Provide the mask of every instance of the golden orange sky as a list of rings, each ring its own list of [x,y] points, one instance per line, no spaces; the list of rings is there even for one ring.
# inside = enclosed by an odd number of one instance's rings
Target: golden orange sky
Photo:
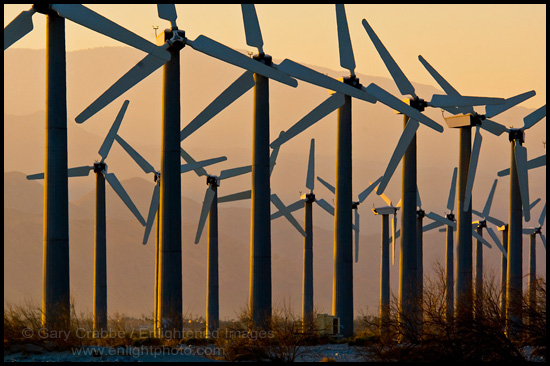
[[[521,105],[536,109],[546,102],[546,4],[479,5],[475,4],[405,5],[345,5],[357,67],[356,72],[360,74],[390,77],[361,23],[363,17],[369,22],[409,79],[414,82],[437,85],[418,60],[418,55],[423,55],[462,95],[509,97],[533,89],[538,94]],[[340,70],[334,4],[296,5],[277,5],[261,4],[256,6],[264,42],[264,51],[277,59],[289,58],[299,62]],[[246,45],[241,10],[237,4],[221,5],[176,5],[178,13],[178,27],[186,31],[186,36],[193,40],[201,33],[233,48],[255,50]],[[156,6],[152,4],[138,5],[107,5],[94,4],[86,6],[154,43],[154,25],[162,29],[169,26],[168,22],[158,18]],[[104,46],[119,46],[123,44],[67,21],[67,51]],[[45,48],[45,18],[38,13],[33,18],[35,30],[12,46],[20,48]],[[4,27],[22,11],[30,8],[31,4],[4,4]]]

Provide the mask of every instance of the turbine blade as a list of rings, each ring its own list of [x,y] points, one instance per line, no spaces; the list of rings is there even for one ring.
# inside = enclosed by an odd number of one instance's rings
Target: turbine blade
[[[276,66],[277,69],[296,78],[315,85],[346,95],[367,101],[375,104],[376,100],[372,95],[352,86],[339,81],[293,61],[289,59],[285,59],[280,64]]]
[[[134,33],[93,11],[79,4],[52,4],[51,8],[57,12],[61,16],[85,27],[148,53],[166,61],[170,60],[171,56],[169,52],[163,48],[155,45]]]
[[[158,13],[158,17],[165,20],[170,21],[171,25],[171,27],[177,27],[176,22],[177,17],[177,13],[175,8],[175,4],[157,4]]]
[[[417,203],[416,203],[418,208],[421,208],[422,207],[421,200],[419,193],[418,185],[416,190],[417,196],[416,194],[417,198]]]
[[[524,126],[520,129],[524,130],[528,129],[533,126],[546,116],[546,104],[544,105],[528,115],[524,118]]]
[[[262,75],[266,77],[296,88],[297,85],[297,81],[286,74],[274,68],[252,59],[245,55],[211,39],[203,35],[199,35],[194,41],[187,40],[187,44],[196,50],[231,64]]]
[[[33,30],[33,26],[32,17],[36,11],[33,5],[30,10],[23,11],[7,25],[4,29],[4,51],[20,39]]]
[[[443,127],[431,119],[427,117],[420,112],[416,109],[406,104],[383,89],[376,85],[377,84],[372,83],[366,88],[367,92],[374,96],[378,100],[382,103],[408,116],[412,119],[422,123],[431,128],[439,132],[443,132]]]
[[[422,230],[424,232],[426,232],[439,227],[443,225],[445,225],[441,222],[435,221],[431,223],[424,226]]]
[[[482,128],[491,133],[494,135],[499,136],[504,132],[508,130],[505,126],[498,123],[490,120],[486,118],[486,119],[482,120],[481,123],[481,128]]]
[[[321,178],[319,177],[316,178],[321,182],[319,183],[321,183],[330,191],[334,194],[335,194],[335,187]]]
[[[195,164],[196,162],[196,160],[187,153],[184,149],[180,147],[180,154],[183,159],[189,164]],[[196,174],[200,177],[201,176],[203,176],[208,175],[206,171],[203,167],[199,167],[195,169],[194,169]]]
[[[251,190],[247,190],[247,191],[240,192],[221,197],[218,198],[218,203],[229,202],[247,199],[251,199]]]
[[[160,198],[160,181],[158,181],[154,188],[153,192],[147,220],[144,233],[143,244],[147,244],[148,238],[154,222],[156,214],[159,208]]]
[[[211,207],[214,201],[215,191],[209,186],[206,191],[205,196],[202,207],[198,226],[196,235],[194,243],[197,244],[199,243],[202,232]]]
[[[188,171],[195,170],[195,171],[199,168],[201,168],[227,160],[227,157],[223,156],[221,157],[203,160],[198,162],[181,165],[180,172],[181,173],[190,172]]]
[[[396,84],[399,90],[402,95],[410,95],[414,98],[416,98],[415,90],[412,84],[407,78],[383,44],[367,21],[363,18],[362,23],[366,31],[378,52]]]
[[[258,48],[258,50],[261,54],[263,51],[263,40],[259,23],[257,15],[254,4],[241,4],[244,25],[246,40],[247,45]]]
[[[276,165],[276,160],[280,149],[280,145],[274,145],[276,146],[272,147],[272,151],[270,155],[270,177],[272,173],[275,165]],[[281,137],[284,133],[285,132],[281,131],[279,137]]]
[[[544,224],[546,213],[546,202],[541,212],[541,214],[538,221],[539,225],[542,227]]]
[[[369,196],[371,192],[373,192],[375,187],[379,184],[382,179],[382,177],[380,177],[372,183],[370,183],[368,187],[359,194],[358,197],[359,203],[361,203]]]
[[[308,166],[306,178],[306,187],[312,191],[314,190],[315,172],[315,140],[311,138],[309,157],[308,162]]]
[[[390,160],[380,183],[377,190],[377,194],[383,194],[387,186],[397,167],[414,137],[419,126],[419,123],[413,119],[409,119],[406,125],[395,149]]]
[[[299,134],[340,107],[345,104],[345,95],[337,93],[329,97],[291,127],[286,132],[273,141],[270,145],[273,148],[281,145]]]
[[[355,63],[354,55],[350,37],[347,19],[344,4],[335,4],[338,36],[338,40],[340,60],[340,64],[343,69],[348,69],[351,75],[355,75],[354,71],[356,66]]]
[[[522,234],[529,235],[535,234],[536,230],[536,228],[523,228],[522,230]]]
[[[533,90],[515,96],[510,98],[507,98],[504,104],[496,105],[487,105],[485,109],[486,110],[485,117],[487,118],[491,118],[515,106],[532,97],[537,94]]]
[[[515,148],[515,158],[517,169],[517,173],[520,191],[523,208],[523,214],[526,222],[530,221],[530,208],[528,177],[528,172],[526,164],[527,158],[527,152],[526,148],[522,146],[516,141]]]
[[[446,94],[453,96],[461,96],[461,94],[444,78],[420,55],[418,57],[420,61],[434,79],[440,86],[444,90]],[[470,106],[468,107],[457,107],[458,111],[463,114],[474,113],[474,108]]]
[[[107,181],[113,189],[138,220],[143,226],[147,225],[144,219],[135,205],[127,193],[114,173],[104,173],[105,177]]]
[[[119,135],[117,134],[114,139],[120,144],[123,148],[141,168],[145,173],[156,173],[156,171],[151,164],[150,164],[135,150]]]
[[[503,104],[506,100],[503,98],[481,97],[474,96],[442,95],[434,94],[429,104],[433,107],[437,107],[441,108],[446,107],[467,107],[484,105],[493,104]]]
[[[482,212],[484,218],[488,217],[490,213],[490,209],[492,204],[493,199],[497,184],[498,180],[496,179],[495,179],[485,205]]]
[[[70,177],[89,176],[90,171],[94,169],[94,166],[83,166],[79,167],[71,168],[67,169],[67,173],[68,177]]]
[[[475,238],[481,242],[489,248],[492,248],[491,244],[484,238],[479,234],[477,233],[475,229],[473,229],[472,232],[472,234],[474,237]]]
[[[252,171],[252,167],[253,166],[249,165],[248,166],[238,167],[221,171],[220,174],[219,179],[226,179],[249,173]]]
[[[506,249],[505,249],[500,241],[500,240],[492,228],[488,227],[486,227],[487,232],[489,233],[493,241],[502,253],[505,258],[507,258],[507,254]]]
[[[504,222],[491,216],[487,216],[485,219],[490,222],[499,227],[502,226],[506,225],[505,224]],[[472,211],[473,213],[473,210]]]
[[[297,201],[286,207],[288,212],[293,212],[299,209],[304,208],[304,200],[301,199]],[[281,217],[284,214],[280,211],[276,211],[278,212],[271,214],[271,220]]]
[[[359,248],[359,235],[360,231],[359,226],[359,218],[360,216],[357,209],[355,209],[355,218],[354,222],[355,224],[355,260],[356,264],[358,262]]]
[[[392,202],[390,198],[386,195],[383,193],[379,194],[379,196],[385,201],[388,206],[392,207]],[[377,193],[378,195],[378,192]]]
[[[453,174],[448,198],[447,207],[450,210],[451,214],[453,210],[456,197],[456,193],[457,173],[457,168],[456,166],[453,170]]]
[[[273,203],[277,208],[298,231],[302,236],[306,237],[306,233],[299,223],[296,220],[293,215],[289,212],[284,204],[279,198],[276,194],[271,194],[271,200]]]
[[[425,216],[433,220],[441,223],[445,225],[450,226],[454,228],[456,228],[456,223],[452,221],[433,212],[430,212],[425,215]]]
[[[116,135],[117,135],[118,131],[127,109],[129,102],[128,100],[125,100],[118,114],[100,148],[98,152],[101,157],[103,162],[107,157],[113,144]]]
[[[35,174],[27,175],[26,178],[28,180],[37,180],[44,179],[44,173],[39,173]]]
[[[180,134],[180,140],[182,141],[209,121],[215,116],[239,98],[255,85],[253,73],[249,71],[246,71],[228,87],[198,115],[188,124],[182,130]]]
[[[165,64],[166,60],[158,58],[154,55],[147,55],[118,80],[93,102],[74,119],[78,123],[83,123],[134,86]]]
[[[532,169],[543,166],[546,166],[546,155],[543,155],[536,158],[527,161],[527,169]],[[498,176],[506,176],[510,174],[510,169],[508,168],[497,173]]]
[[[476,128],[474,142],[472,148],[469,166],[467,181],[465,196],[464,201],[463,211],[467,211],[470,207],[472,191],[476,173],[479,156],[482,140],[482,136],[480,132],[479,124]]]
[[[323,199],[316,199],[315,202],[322,208],[331,215],[334,216],[334,207],[328,203],[328,202]]]
[[[546,251],[546,240],[545,235],[541,233],[540,236],[541,239],[543,243],[544,248]]]

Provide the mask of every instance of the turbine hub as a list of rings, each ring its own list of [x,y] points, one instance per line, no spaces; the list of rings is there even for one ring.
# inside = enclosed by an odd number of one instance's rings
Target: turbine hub
[[[451,213],[450,213],[446,215],[446,218],[449,220],[454,222],[455,220],[455,215]]]
[[[348,77],[344,77],[341,79],[343,83],[347,84],[361,90],[362,84],[360,84],[359,79],[354,75],[352,75]]]
[[[99,173],[104,171],[106,167],[106,164],[102,162],[95,162],[94,165],[94,173]]]
[[[352,202],[352,209],[357,209],[360,203],[361,202]]]
[[[303,196],[305,196],[305,202],[314,202],[315,200],[315,194],[311,192],[312,193],[307,193]]]
[[[206,181],[207,181],[207,185],[214,185],[219,186],[219,178],[217,176],[209,175],[208,174]]]
[[[525,141],[525,134],[523,130],[521,129],[510,129],[509,136],[509,141],[511,142],[515,140],[518,140],[522,145]]]
[[[425,217],[425,211],[421,209],[419,209],[415,212],[417,213],[417,218],[421,218]]]
[[[185,47],[186,43],[185,31],[176,29],[178,28],[176,27],[170,29],[165,29],[164,34],[164,42],[169,42],[170,46],[169,49],[179,51]],[[162,35],[159,36],[162,37]]]
[[[263,52],[253,56],[253,59],[263,63],[268,66],[271,66],[272,64],[272,58],[270,55],[266,54]]]

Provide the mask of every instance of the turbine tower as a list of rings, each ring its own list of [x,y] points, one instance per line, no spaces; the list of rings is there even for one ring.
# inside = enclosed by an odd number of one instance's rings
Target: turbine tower
[[[160,57],[164,57],[152,44],[106,18],[79,4],[35,4],[27,11],[23,11],[4,28],[4,50],[33,30],[32,16],[37,12],[46,15],[47,20],[46,39],[46,93],[45,134],[46,138],[45,158],[44,205],[43,266],[42,325],[47,329],[68,330],[70,315],[69,227],[68,214],[67,133],[66,61],[65,40],[65,18],[85,27],[148,53],[153,53]]]

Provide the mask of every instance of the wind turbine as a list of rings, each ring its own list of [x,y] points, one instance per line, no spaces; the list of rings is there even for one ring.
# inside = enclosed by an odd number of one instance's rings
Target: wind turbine
[[[180,140],[180,73],[179,52],[187,45],[200,52],[245,69],[277,80],[295,87],[298,83],[289,77],[260,62],[254,60],[205,36],[201,35],[192,41],[185,37],[185,32],[178,29],[176,21],[177,15],[174,4],[157,4],[159,18],[170,21],[171,28],[164,31],[164,44],[158,48],[168,54],[168,59],[160,59],[153,55],[148,55],[121,78],[77,117],[76,121],[81,123],[156,70],[164,65],[163,92],[163,106],[161,171],[163,176],[160,186],[161,196],[160,205],[161,205],[159,222],[161,255],[160,264],[160,299],[160,310],[162,319],[166,320],[166,329],[182,330],[182,277],[173,273],[181,273],[182,264],[181,255],[181,182],[179,170]]]
[[[487,106],[485,115],[478,114],[470,107],[446,108],[447,111],[454,114],[461,113],[464,114],[444,119],[450,128],[460,128],[459,147],[458,202],[457,222],[458,226],[457,239],[457,269],[458,275],[456,289],[457,298],[455,313],[470,317],[472,313],[473,300],[472,275],[472,241],[470,233],[472,219],[471,202],[471,193],[482,139],[480,127],[498,136],[507,130],[504,126],[488,119],[495,116],[535,95],[534,90],[506,99],[502,105]],[[423,57],[419,56],[420,61],[431,75],[448,95],[460,96],[459,92],[450,85]],[[471,130],[474,125],[476,128],[473,148],[471,140]]]
[[[420,311],[417,296],[418,285],[414,280],[418,279],[417,270],[417,250],[418,246],[416,242],[418,232],[416,228],[417,215],[416,204],[417,173],[416,132],[419,126],[419,122],[404,115],[404,131],[391,158],[381,183],[377,190],[378,195],[383,193],[400,160],[403,159],[402,190],[402,199],[401,229],[403,233],[401,243],[403,266],[400,271],[400,278],[399,303],[402,320],[416,318]],[[434,94],[430,102],[421,99],[416,93],[412,84],[407,78],[390,54],[367,21],[363,19],[362,23],[366,31],[400,91],[404,95],[409,95],[413,98],[407,100],[407,104],[421,112],[427,107],[442,108],[453,108],[457,106],[465,106],[482,105],[494,103],[502,103],[504,99],[496,98],[474,97],[464,97],[457,94],[444,96]]]
[[[146,160],[128,143],[118,134],[114,138],[145,173],[154,173],[155,186],[153,190],[151,201],[146,222],[144,235],[142,243],[146,244],[148,240],[152,226],[156,216],[157,220],[155,260],[155,310],[154,314],[155,322],[155,335],[161,336],[163,327],[164,318],[162,318],[160,312],[161,302],[159,294],[161,291],[162,272],[161,271],[162,260],[160,236],[160,214],[161,208],[160,204],[161,200],[161,172],[157,170]],[[197,162],[195,161],[180,166],[179,170],[181,174],[192,170],[201,169],[206,166],[227,160],[226,156],[216,158],[208,159]],[[182,156],[187,153],[180,148]]]
[[[106,246],[106,211],[105,188],[105,179],[142,225],[145,226],[145,221],[144,219],[114,173],[108,172],[108,168],[105,161],[108,155],[129,103],[126,99],[109,132],[103,142],[98,152],[101,157],[101,161],[97,161],[91,166],[84,166],[73,168],[67,170],[68,177],[88,176],[92,169],[96,175],[96,200],[95,225],[94,262],[93,328],[94,332],[100,332],[107,329],[107,269]],[[27,180],[44,179],[44,173],[41,173],[27,176]]]
[[[46,142],[45,146],[44,225],[43,247],[44,258],[42,306],[42,324],[49,329],[68,329],[70,317],[70,299],[68,205],[67,143],[66,66],[65,37],[65,18],[83,26],[146,52],[155,54],[154,58],[166,56],[153,45],[140,37],[106,18],[79,4],[35,4],[28,10],[21,13],[4,28],[4,50],[33,30],[32,16],[37,12],[46,15],[47,20],[46,41],[46,111],[45,116]]]
[[[352,225],[351,210],[353,206],[352,197],[351,148],[351,103],[352,97],[373,103],[380,102],[404,114],[441,132],[444,128],[415,109],[404,103],[373,83],[366,87],[362,86],[355,74],[355,61],[345,13],[344,4],[336,4],[336,15],[341,66],[349,71],[350,75],[339,81],[298,64],[291,60],[286,59],[276,68],[298,79],[329,89],[335,93],[286,131],[282,139],[275,140],[270,146],[281,144],[300,133],[333,111],[338,108],[337,127],[337,155],[335,225],[334,276],[333,287],[333,314],[340,318],[342,336],[348,337],[353,334],[353,295],[352,244],[351,231]]]
[[[536,308],[536,237],[538,233],[544,246],[545,251],[546,249],[546,240],[545,236],[541,231],[544,224],[546,213],[546,203],[542,210],[538,221],[539,225],[538,227],[526,228],[523,229],[523,234],[530,235],[529,260],[528,287],[528,302],[529,306],[528,321],[528,325],[533,325],[533,312]]]

